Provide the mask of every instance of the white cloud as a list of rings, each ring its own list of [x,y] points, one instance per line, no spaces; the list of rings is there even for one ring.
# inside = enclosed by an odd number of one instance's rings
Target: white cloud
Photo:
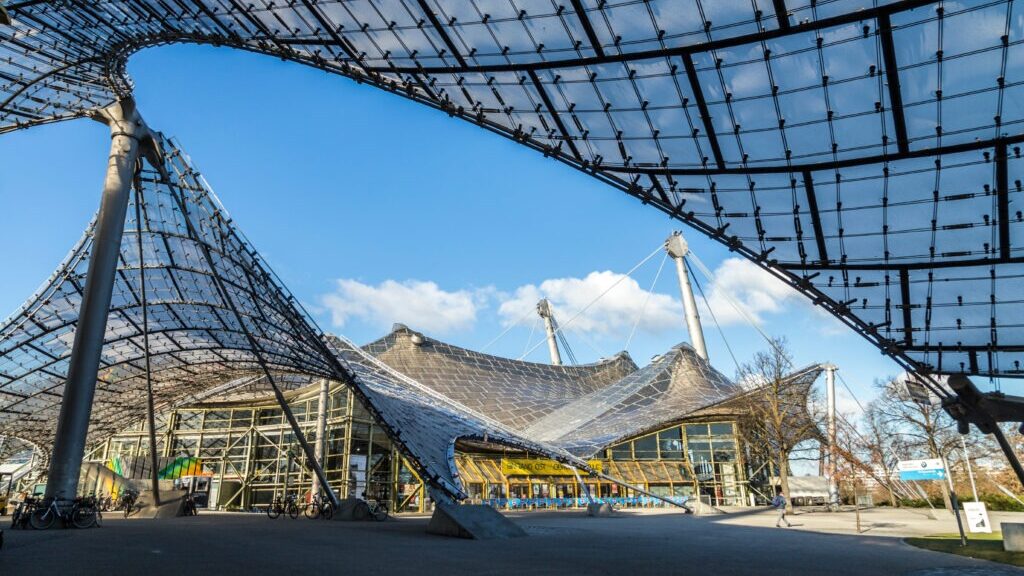
[[[320,303],[331,315],[333,326],[343,328],[351,319],[358,319],[376,326],[387,328],[396,322],[404,323],[415,329],[441,334],[472,328],[476,321],[478,312],[486,303],[490,289],[448,291],[442,290],[435,282],[412,280],[402,281],[386,280],[375,286],[348,279],[338,279],[335,291],[321,297]]]
[[[682,307],[679,301],[667,295],[647,292],[633,279],[612,271],[593,271],[583,278],[574,277],[544,280],[540,285],[529,284],[517,288],[513,294],[502,297],[498,312],[506,326],[525,316],[529,318],[539,299],[547,298],[554,309],[556,319],[564,325],[576,314],[606,290],[615,285],[612,289],[572,322],[571,329],[601,334],[621,336],[629,332],[639,316],[638,330],[652,333],[659,333],[669,329],[678,329],[682,322]]]
[[[721,263],[713,273],[713,280],[706,290],[708,304],[721,325],[739,324],[747,321],[734,304],[738,305],[755,323],[762,323],[764,314],[777,314],[783,312],[788,302],[800,298],[799,294],[780,280],[748,260],[740,258],[728,258]],[[702,315],[708,313],[705,306]]]

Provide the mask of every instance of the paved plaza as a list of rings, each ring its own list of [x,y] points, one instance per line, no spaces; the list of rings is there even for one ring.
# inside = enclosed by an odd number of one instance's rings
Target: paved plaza
[[[864,526],[878,525],[862,535],[853,534],[853,514],[798,513],[792,529],[774,529],[771,512],[758,510],[711,517],[695,517],[672,512],[622,512],[612,518],[589,518],[578,512],[519,513],[511,516],[528,531],[530,537],[511,540],[473,541],[426,535],[427,516],[403,517],[383,523],[356,523],[279,519],[271,521],[263,515],[206,513],[196,517],[156,521],[107,518],[100,530],[6,531],[6,545],[0,555],[0,574],[28,574],[58,571],[80,574],[249,574],[587,574],[742,574],[779,575],[800,574],[855,575],[1024,574],[1010,567],[917,549],[903,543],[896,533],[907,535],[949,530],[946,523],[910,513],[877,510],[863,513]],[[820,529],[834,533],[811,532]]]

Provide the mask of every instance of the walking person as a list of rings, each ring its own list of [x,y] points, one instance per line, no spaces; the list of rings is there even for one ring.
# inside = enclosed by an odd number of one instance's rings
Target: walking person
[[[786,509],[787,503],[786,499],[783,495],[781,487],[776,487],[775,492],[777,493],[771,501],[770,505],[778,511],[778,518],[776,523],[776,527],[781,527],[780,522],[785,522],[787,528],[792,526],[786,517]]]

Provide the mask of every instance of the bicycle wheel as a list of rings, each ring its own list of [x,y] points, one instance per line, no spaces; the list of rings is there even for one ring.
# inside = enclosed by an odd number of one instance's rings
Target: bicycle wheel
[[[52,507],[50,508],[36,509],[29,518],[29,523],[34,529],[41,530],[49,529],[55,522],[58,516]]]
[[[293,503],[288,506],[287,513],[291,519],[297,519],[299,515],[299,510],[297,506]]]
[[[305,506],[304,515],[309,519],[314,519],[318,517],[321,512],[319,507],[314,502]]]
[[[278,518],[281,514],[281,509],[279,506],[272,504],[267,509],[267,514],[270,519],[274,519]]]
[[[325,520],[329,520],[333,517],[334,509],[332,505],[328,504],[322,508],[321,517]]]
[[[13,529],[17,528],[19,522],[21,518],[22,509],[20,504],[12,516],[10,528]]]
[[[73,511],[71,521],[72,525],[82,529],[92,527],[96,522],[96,510],[91,507],[80,507],[82,508],[77,508]]]
[[[373,516],[376,521],[385,521],[388,517],[388,513],[386,509],[382,507],[377,507],[374,511]]]

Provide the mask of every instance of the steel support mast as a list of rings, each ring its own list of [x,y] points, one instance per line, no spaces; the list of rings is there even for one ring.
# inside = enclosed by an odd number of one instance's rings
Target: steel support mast
[[[552,365],[561,366],[562,362],[556,338],[558,327],[549,302],[546,298],[538,301],[537,308],[538,313],[544,321],[548,346]]]
[[[679,231],[672,234],[665,242],[666,251],[675,261],[688,330],[692,346],[699,357],[708,362],[708,355],[698,311],[687,268],[684,260],[689,251],[687,242]]]
[[[828,460],[827,467],[828,497],[828,508],[832,511],[838,511],[840,504],[839,494],[837,481],[838,471],[837,449],[836,444],[837,439],[836,414],[835,375],[837,367],[831,363],[824,366],[826,379]]]
[[[321,378],[320,383],[314,452],[316,462],[323,466],[326,449],[326,427],[328,411],[330,380]],[[313,483],[311,491],[314,496],[321,491],[330,492],[332,491],[329,485],[321,485],[318,475],[314,475]]]
[[[93,234],[92,246],[77,326],[75,331],[50,463],[45,495],[46,500],[57,498],[70,499],[76,496],[96,384],[132,182],[143,143],[152,144],[154,140],[131,99],[126,99],[113,104],[96,114],[95,119],[108,125],[111,133],[111,147],[100,207]]]

